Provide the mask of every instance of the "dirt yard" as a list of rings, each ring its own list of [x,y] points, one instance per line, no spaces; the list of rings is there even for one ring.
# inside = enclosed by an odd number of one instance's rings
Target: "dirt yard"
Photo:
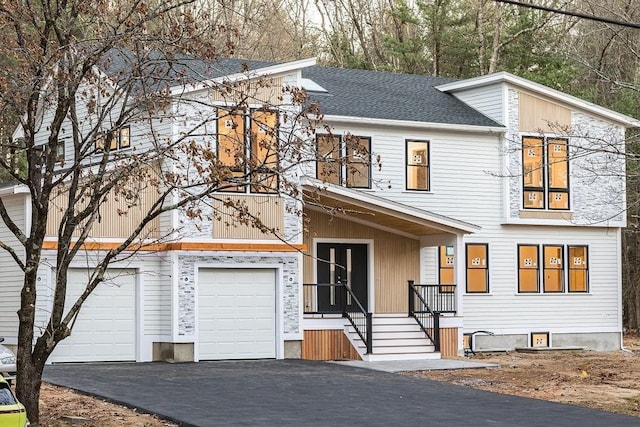
[[[41,394],[41,425],[48,427],[64,427],[68,426],[95,427],[118,427],[122,426],[141,427],[157,427],[176,426],[176,424],[161,420],[156,417],[146,414],[142,414],[128,408],[98,399],[79,394],[69,389],[43,384]]]
[[[578,405],[640,417],[640,336],[628,334],[625,338],[625,347],[632,352],[602,353],[587,351],[547,352],[531,354],[514,352],[495,354],[479,354],[469,359],[500,364],[498,369],[472,369],[447,371],[413,372],[406,374],[497,392]],[[79,394],[67,389],[44,384],[41,396],[41,409],[42,425],[50,427],[76,426],[89,427],[112,427],[121,426],[146,427],[163,427],[176,425],[146,414],[141,414],[124,407]],[[76,420],[72,421],[64,417],[83,417],[86,421]]]
[[[587,351],[544,352],[530,354],[514,352],[495,354],[479,354],[467,360],[495,363],[500,364],[500,368],[490,369],[471,369],[446,371],[412,372],[409,375],[454,383],[479,389],[577,405],[640,417],[640,337],[628,334],[625,338],[625,347],[632,352],[603,353]]]

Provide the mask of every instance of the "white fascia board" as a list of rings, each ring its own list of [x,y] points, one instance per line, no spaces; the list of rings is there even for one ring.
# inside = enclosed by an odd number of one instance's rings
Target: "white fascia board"
[[[529,80],[506,72],[497,73],[436,86],[437,89],[443,92],[450,93],[484,86],[492,84],[505,82],[560,101],[572,106],[606,118],[629,127],[640,127],[640,120],[631,117],[581,99],[576,97]]]
[[[15,184],[17,185],[12,185],[1,188],[0,189],[0,196],[14,195],[19,194],[26,194],[30,193],[29,189],[26,185],[20,184]]]
[[[269,75],[279,74],[316,65],[316,58],[308,58],[306,59],[298,60],[252,70],[247,73],[237,73],[223,76],[207,80],[193,84],[183,85],[172,87],[170,91],[171,95],[181,95],[187,93],[204,89],[208,89],[217,84],[225,82],[234,82],[253,79]]]
[[[413,218],[437,224],[449,229],[453,229],[465,233],[474,233],[480,231],[481,227],[476,225],[402,204],[355,190],[348,189],[344,187],[322,182],[314,178],[305,176],[301,178],[301,185],[304,185],[326,191],[328,195],[346,202],[354,204],[362,203],[362,208],[369,208],[369,206],[373,206],[389,215],[395,216],[409,220]]]
[[[455,132],[480,133],[496,133],[501,134],[507,132],[507,128],[500,126],[484,126],[444,123],[422,122],[402,120],[371,118],[350,116],[324,115],[321,119],[326,122],[336,123],[372,125],[398,127],[405,127],[448,131]]]

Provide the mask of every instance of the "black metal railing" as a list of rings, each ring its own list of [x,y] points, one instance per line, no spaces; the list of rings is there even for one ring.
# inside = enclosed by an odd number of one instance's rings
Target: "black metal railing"
[[[372,353],[372,314],[366,310],[353,292],[348,284],[344,283],[331,284],[329,283],[308,283],[303,285],[304,314],[315,315],[324,315],[339,314],[348,319],[355,331],[365,344],[368,353]]]
[[[415,285],[413,281],[408,281],[408,315],[414,318],[420,327],[430,340],[433,342],[435,351],[440,351],[440,328],[439,323],[440,317],[440,313],[431,309],[423,296],[419,287],[424,285]]]
[[[416,289],[425,301],[428,306],[433,312],[444,313],[457,313],[456,294],[456,285],[450,284],[416,284],[411,282]]]
[[[351,300],[349,304],[344,304],[343,316],[347,318],[366,346],[366,353],[368,354],[372,353],[372,314],[365,309],[347,284],[342,287],[345,291],[345,297],[343,301],[347,301]]]

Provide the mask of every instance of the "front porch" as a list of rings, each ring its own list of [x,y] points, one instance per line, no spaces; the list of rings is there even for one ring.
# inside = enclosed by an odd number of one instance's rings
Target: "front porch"
[[[307,220],[304,238],[307,255],[304,260],[303,321],[304,340],[302,344],[302,358],[324,360],[338,359],[393,360],[423,359],[456,356],[462,342],[462,295],[464,287],[464,270],[461,263],[454,263],[455,255],[464,253],[463,235],[479,230],[477,226],[380,198],[364,192],[326,184],[319,188],[309,183],[305,188],[305,215]],[[442,246],[447,248],[446,254],[439,250]],[[440,265],[444,262],[451,262],[451,266]]]
[[[317,283],[304,285],[305,306],[304,317],[305,330],[302,351],[302,359],[323,360],[351,359],[370,361],[399,360],[416,360],[455,356],[458,352],[458,328],[461,318],[456,317],[456,302],[455,285],[436,285],[416,284],[410,281],[406,284],[408,297],[408,305],[405,312],[395,313],[374,313],[367,311],[359,301],[348,283]],[[334,296],[332,305],[323,307],[317,303],[324,290]]]

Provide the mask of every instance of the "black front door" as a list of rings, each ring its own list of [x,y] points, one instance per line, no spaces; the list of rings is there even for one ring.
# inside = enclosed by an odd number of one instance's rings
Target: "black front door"
[[[364,309],[368,311],[368,248],[366,244],[317,243],[317,280],[319,284],[330,284],[345,283],[350,286],[356,297]],[[342,312],[344,292],[340,287],[330,286],[319,286],[318,291],[318,311],[323,312]],[[352,306],[356,303],[349,295],[346,300],[347,306]]]

